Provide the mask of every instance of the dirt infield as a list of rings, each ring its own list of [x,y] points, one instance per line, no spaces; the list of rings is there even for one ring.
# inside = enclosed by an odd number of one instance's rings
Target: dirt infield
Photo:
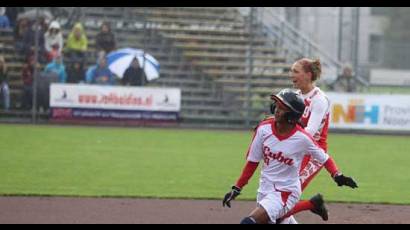
[[[149,224],[153,223],[164,224],[186,224],[190,223],[197,224],[226,224],[237,223],[248,214],[255,204],[254,202],[234,201],[232,209],[222,208],[220,201],[212,200],[181,200],[110,198],[70,198],[48,197],[0,197],[0,224],[29,223],[60,223],[77,224],[82,223]],[[410,206],[350,204],[328,204],[330,215],[328,222],[321,221],[318,216],[307,212],[295,216],[300,223],[343,223],[410,223],[409,215],[410,211]]]

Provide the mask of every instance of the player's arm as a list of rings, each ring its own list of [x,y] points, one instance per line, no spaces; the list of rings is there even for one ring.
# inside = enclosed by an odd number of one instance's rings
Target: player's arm
[[[312,105],[312,109],[310,117],[307,125],[305,129],[310,135],[314,136],[319,130],[322,122],[326,115],[327,111],[329,107],[329,102],[325,99],[322,100],[314,101]]]
[[[344,186],[342,185],[348,186],[352,188],[356,188],[358,187],[356,182],[355,182],[353,178],[344,176],[339,170],[333,158],[332,158],[326,153],[325,153],[323,149],[321,149],[313,139],[314,138],[309,137],[308,146],[308,152],[310,152],[311,153],[313,158],[317,160],[322,164],[324,164],[324,166],[327,170],[332,176],[333,180],[337,183],[338,186]]]
[[[234,186],[232,186],[231,191],[225,194],[223,201],[223,206],[231,207],[230,202],[236,198],[241,192],[243,188],[248,182],[253,175],[257,168],[260,160],[262,159],[262,152],[263,140],[261,130],[257,129],[255,132],[252,142],[248,150],[247,155],[247,161],[238,180],[236,182]]]
[[[308,123],[306,129],[305,127],[306,132],[313,136],[317,133],[321,125],[321,123],[325,117],[329,106],[329,102],[325,99],[315,101],[313,105],[312,106],[313,110],[311,112],[311,116]],[[334,180],[336,177],[338,182],[339,180],[338,186],[346,185],[342,183],[347,180],[348,180],[343,177],[343,175],[339,170],[337,165],[333,158],[330,155],[329,158],[324,165],[324,166]],[[353,187],[353,184],[348,182],[345,182],[351,184]],[[344,178],[343,181],[339,178]]]
[[[258,166],[259,162],[257,162],[247,161],[247,162],[242,171],[242,173],[241,175],[235,184],[235,187],[239,189],[240,191],[246,185],[247,185],[251,177],[252,177]]]
[[[223,206],[227,205],[230,209],[231,206],[229,202],[235,199],[238,195],[240,195],[242,188],[247,184],[249,180],[257,169],[259,163],[255,162],[247,161],[247,162],[244,168],[240,177],[234,186],[232,186],[231,191],[226,194],[225,195],[223,201]]]

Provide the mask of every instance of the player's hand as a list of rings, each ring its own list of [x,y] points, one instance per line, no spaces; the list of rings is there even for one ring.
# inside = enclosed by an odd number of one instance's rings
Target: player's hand
[[[225,207],[225,205],[229,207],[230,208],[231,208],[230,201],[234,200],[239,194],[240,196],[241,189],[235,186],[232,186],[232,190],[229,192],[225,194],[222,204],[223,204],[223,207]]]
[[[348,186],[354,189],[354,188],[358,188],[357,184],[354,180],[353,178],[344,176],[343,174],[339,174],[334,177],[334,181],[336,182],[338,186],[344,186],[342,185]]]

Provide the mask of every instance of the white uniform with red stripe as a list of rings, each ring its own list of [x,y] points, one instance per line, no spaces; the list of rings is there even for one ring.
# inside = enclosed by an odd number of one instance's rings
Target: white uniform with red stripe
[[[323,91],[321,91],[319,87],[315,87],[312,91],[306,94],[302,94],[300,91],[298,92],[304,99],[306,108],[304,113],[301,119],[302,124],[304,125],[307,132],[312,135],[315,141],[326,151],[327,147],[327,139],[329,122],[330,114],[330,101]]]
[[[301,119],[301,122],[305,128],[306,132],[313,136],[314,139],[323,150],[327,152],[327,142],[328,130],[330,114],[330,101],[321,89],[316,86],[312,91],[307,94],[303,94],[299,91],[298,93],[304,98],[306,108],[304,113]],[[310,181],[319,171],[323,165],[309,157],[305,157],[300,173],[300,175],[302,182],[302,190],[306,187]]]
[[[275,123],[274,118],[261,123],[257,130],[248,152],[247,160],[251,162],[258,162],[263,160],[264,162],[261,172],[260,183],[258,193],[257,201],[267,212],[271,220],[275,220],[281,217],[294,207],[299,200],[301,195],[301,184],[299,178],[299,171],[301,164],[306,152],[308,152],[322,164],[328,160],[328,156],[315,142],[307,132],[298,126],[293,130],[289,136],[284,137],[278,135],[275,129]]]

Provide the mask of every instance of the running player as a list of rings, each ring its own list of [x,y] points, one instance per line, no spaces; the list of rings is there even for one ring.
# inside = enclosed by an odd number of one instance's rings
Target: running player
[[[242,224],[269,223],[275,223],[277,219],[281,218],[294,207],[299,200],[301,195],[301,182],[299,177],[299,173],[302,161],[306,153],[311,154],[321,164],[326,164],[332,173],[336,173],[337,169],[333,168],[328,156],[317,144],[313,139],[302,127],[297,124],[305,110],[305,105],[302,97],[289,89],[285,89],[276,95],[271,95],[275,106],[272,106],[272,112],[276,116],[260,123],[255,132],[255,134],[247,154],[247,162],[240,177],[232,188],[232,190],[226,194],[223,200],[223,206],[227,205],[229,208],[232,200],[236,198],[254,173],[260,161],[264,162],[261,174],[257,198],[257,206],[250,214],[241,221]]]

